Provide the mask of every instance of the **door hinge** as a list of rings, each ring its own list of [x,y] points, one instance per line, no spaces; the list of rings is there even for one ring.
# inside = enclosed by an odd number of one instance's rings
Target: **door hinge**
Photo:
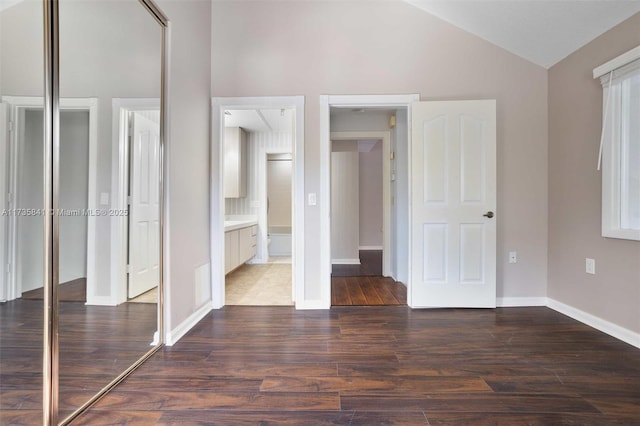
[[[128,264],[126,266],[126,273],[129,274],[131,273],[131,266],[132,265]]]
[[[15,130],[15,122],[13,121],[9,121],[9,132],[14,132]]]
[[[127,204],[130,205],[132,204],[132,198],[131,196],[127,196]]]

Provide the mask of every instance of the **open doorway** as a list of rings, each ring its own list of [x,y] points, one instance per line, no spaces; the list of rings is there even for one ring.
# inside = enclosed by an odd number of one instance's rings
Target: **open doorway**
[[[157,303],[158,297],[160,250],[160,206],[160,100],[152,98],[117,98],[112,101],[113,127],[113,165],[112,193],[111,238],[111,297],[107,300],[96,300],[100,303],[116,305],[126,302],[141,303]],[[100,194],[105,197],[106,202],[107,194]]]
[[[292,199],[293,177],[293,155],[295,110],[291,108],[262,108],[258,109],[225,109],[224,156],[224,196],[225,218],[224,226],[225,242],[225,305],[291,306],[293,302],[291,257],[292,253],[293,209]]]
[[[321,196],[322,206],[328,206],[326,214],[330,219],[325,228],[332,231],[323,239],[321,263],[323,272],[328,278],[325,285],[327,302],[334,305],[349,304],[365,305],[372,304],[407,304],[408,264],[407,256],[409,244],[408,233],[408,132],[409,126],[408,115],[411,103],[418,99],[418,95],[376,95],[372,96],[321,96],[321,138],[324,143],[321,153],[321,167],[324,176]],[[382,253],[377,250],[357,252],[360,265],[348,267],[356,271],[360,277],[337,277],[344,274],[334,264],[334,209],[336,201],[332,192],[333,162],[333,141],[338,140],[336,133],[367,132],[390,132],[391,138],[388,151],[383,148],[383,187],[389,185],[383,212],[387,226],[383,226],[384,243]],[[372,288],[372,281],[384,279],[394,287],[399,296],[393,300],[386,289],[367,300],[365,292]],[[368,136],[359,140],[370,140],[364,144],[372,144],[376,138]],[[356,286],[355,294],[347,294],[351,286]],[[379,269],[383,269],[381,275],[376,275]],[[381,268],[374,265],[382,262]],[[339,298],[347,299],[340,302]]]
[[[394,240],[395,214],[392,192],[395,188],[396,163],[392,146],[398,143],[406,144],[405,140],[399,141],[395,130],[396,108],[369,108],[332,108],[330,114],[331,168],[331,305],[406,305],[406,286],[396,281],[392,261],[396,257]]]
[[[231,303],[270,305],[276,304],[265,293],[265,284],[271,277],[261,274],[261,270],[270,269],[274,271],[282,268],[288,272],[276,272],[274,280],[282,280],[285,273],[290,277],[287,289],[280,292],[280,305],[300,304],[304,299],[304,106],[304,96],[291,97],[213,98],[212,137],[211,238],[212,304],[215,309]],[[268,198],[268,171],[270,160],[282,159],[289,155],[290,176],[280,175],[281,182],[288,182],[291,201],[288,206],[281,200],[277,207],[281,210],[290,212],[291,225],[280,223],[269,229],[269,213],[274,207],[274,201]],[[242,275],[249,281],[243,285],[250,294],[244,300],[234,301],[227,298],[230,280]],[[291,241],[290,257],[282,252],[275,256],[272,236],[281,241]]]
[[[7,267],[2,275],[0,300],[8,301],[20,298],[30,300],[42,300],[44,296],[42,269],[32,267],[43,263],[43,168],[42,138],[44,133],[43,98],[4,96],[2,100],[3,122],[0,128],[9,128],[8,136],[2,142],[2,169],[7,172],[0,181],[3,193],[10,194],[3,203],[2,240],[2,264]],[[60,99],[60,170],[59,179],[60,201],[58,209],[60,228],[59,280],[58,299],[63,302],[87,302],[87,288],[95,282],[95,217],[89,213],[95,194],[96,163],[95,159],[97,99],[93,98]]]

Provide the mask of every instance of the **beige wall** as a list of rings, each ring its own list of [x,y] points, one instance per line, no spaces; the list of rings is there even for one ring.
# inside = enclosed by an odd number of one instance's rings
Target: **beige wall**
[[[359,154],[356,142],[348,141],[333,141],[331,158],[331,261],[340,264],[348,263],[359,264]]]
[[[360,204],[359,223],[359,245],[362,247],[382,247],[383,243],[383,168],[382,141],[377,141],[370,152],[359,152],[359,200]]]
[[[541,296],[546,295],[547,234],[547,71],[403,2],[338,2],[316,1],[302,2],[214,2],[212,9],[212,91],[214,96],[305,95],[305,193],[320,193],[319,94],[345,94],[420,93],[423,100],[496,98],[498,108],[498,297]],[[320,228],[320,205],[305,207],[306,240],[305,253],[305,300],[320,300]],[[518,250],[518,264],[506,265],[508,250]]]
[[[602,119],[602,88],[599,80],[593,79],[592,72],[594,68],[640,44],[640,13],[591,42],[550,69],[549,78],[549,253],[548,297],[556,300],[636,332],[640,332],[640,242],[601,238],[601,173],[596,170]],[[596,275],[586,275],[585,270],[585,257],[594,258],[596,262]]]
[[[167,332],[175,329],[199,307],[196,298],[196,269],[202,265],[209,263],[209,171],[210,119],[211,7],[210,1],[172,0],[160,0],[158,4],[171,21],[170,124],[169,155],[169,221],[170,231],[168,238],[170,254],[168,269],[168,298],[170,303],[165,307]]]

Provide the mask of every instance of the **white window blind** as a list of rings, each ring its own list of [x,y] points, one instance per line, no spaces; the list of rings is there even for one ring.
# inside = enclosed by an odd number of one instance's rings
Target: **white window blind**
[[[594,77],[600,77],[603,88],[603,123],[598,170],[601,162],[602,178],[602,235],[606,237],[636,240],[640,240],[640,46],[594,70]]]

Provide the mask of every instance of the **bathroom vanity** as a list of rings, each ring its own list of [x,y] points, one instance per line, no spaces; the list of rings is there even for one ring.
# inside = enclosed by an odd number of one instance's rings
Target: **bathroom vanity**
[[[257,232],[257,220],[229,220],[225,222],[225,275],[253,258],[256,254]]]

